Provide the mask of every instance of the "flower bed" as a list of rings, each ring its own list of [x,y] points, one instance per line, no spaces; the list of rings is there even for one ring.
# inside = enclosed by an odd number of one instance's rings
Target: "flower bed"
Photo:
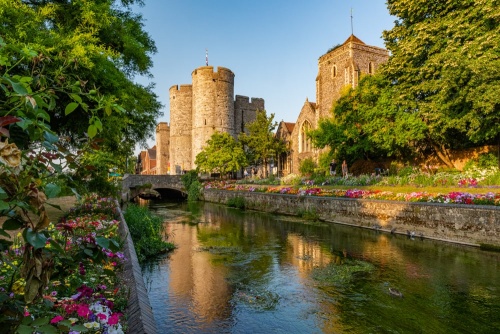
[[[288,187],[244,185],[228,181],[222,181],[220,182],[209,182],[204,185],[204,189],[216,189],[225,190],[276,193],[303,196],[324,196],[350,198],[369,199],[390,200],[412,202],[446,203],[453,204],[488,205],[493,205],[500,206],[500,193],[488,192],[481,194],[473,194],[465,192],[451,192],[446,194],[440,193],[417,192],[407,193],[396,193],[389,191],[379,191],[352,189],[345,190],[341,189],[326,189],[319,187],[310,186],[300,187]],[[467,183],[471,183],[468,179]]]
[[[3,316],[2,322],[6,323],[12,333],[123,333],[122,318],[127,302],[127,292],[124,286],[120,285],[117,273],[123,263],[124,257],[120,250],[120,242],[117,231],[119,222],[116,218],[117,209],[113,199],[99,198],[95,195],[85,198],[81,205],[73,209],[56,224],[51,223],[48,229],[47,238],[40,248],[28,249],[39,254],[40,264],[36,263],[36,270],[43,265],[50,268],[46,285],[35,290],[44,292],[42,296],[34,298],[33,302],[25,303],[26,295],[34,292],[32,285],[39,281],[30,280],[29,286],[21,276],[23,256],[27,250],[19,233],[13,245],[0,256],[0,304]]]

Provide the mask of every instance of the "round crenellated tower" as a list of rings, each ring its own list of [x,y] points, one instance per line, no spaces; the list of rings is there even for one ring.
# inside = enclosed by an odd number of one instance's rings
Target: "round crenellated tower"
[[[234,122],[234,73],[229,69],[222,67],[217,67],[217,72],[214,71],[212,66],[205,66],[195,69],[192,73],[192,150],[191,154],[192,158],[193,168],[195,168],[194,163],[196,156],[215,131],[228,133],[235,137]]]
[[[193,89],[192,85],[183,85],[179,86],[175,85],[169,89],[170,101],[170,152],[169,157],[170,159],[169,174],[173,175],[177,175],[181,174],[183,170],[190,170],[193,164],[192,155],[192,117],[193,113],[192,106],[192,97]]]

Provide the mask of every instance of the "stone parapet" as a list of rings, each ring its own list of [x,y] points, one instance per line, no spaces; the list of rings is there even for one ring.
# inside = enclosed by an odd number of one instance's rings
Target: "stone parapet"
[[[495,206],[476,206],[466,205],[392,201],[305,196],[275,194],[252,192],[244,192],[204,189],[203,196],[205,201],[225,204],[228,199],[239,196],[244,198],[246,208],[262,211],[290,215],[295,215],[304,210],[314,211],[324,221],[344,224],[387,232],[402,234],[410,233],[416,237],[420,237],[476,246],[483,244],[488,244],[500,246],[500,208]]]

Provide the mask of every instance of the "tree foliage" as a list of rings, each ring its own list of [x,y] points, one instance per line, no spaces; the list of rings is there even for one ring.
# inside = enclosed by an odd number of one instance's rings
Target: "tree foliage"
[[[151,65],[149,53],[154,51],[154,44],[142,30],[139,16],[132,15],[127,6],[137,1],[131,0],[116,1],[110,0],[67,1],[55,0],[0,0],[0,216],[4,218],[0,232],[0,250],[12,243],[8,230],[21,230],[24,241],[23,258],[19,272],[25,282],[24,301],[29,304],[43,296],[55,264],[64,256],[64,246],[52,239],[48,227],[50,222],[45,209],[47,199],[58,195],[61,189],[54,181],[66,175],[67,168],[75,170],[90,157],[89,153],[98,142],[109,153],[129,152],[133,144],[130,139],[144,139],[144,129],[154,129],[154,117],[158,115],[159,103],[149,89],[133,83],[133,74],[147,74]],[[94,161],[94,167],[106,167],[110,163],[109,155],[102,155],[99,161]],[[3,290],[0,294],[0,307],[3,311],[4,303],[19,303],[9,299]],[[23,318],[21,313],[9,316],[14,325]]]
[[[74,82],[72,94],[62,94],[57,88],[50,92],[57,103],[51,103],[48,121],[52,130],[69,138],[72,145],[77,146],[87,137],[100,137],[102,147],[118,155],[132,150],[136,142],[145,142],[149,133],[153,133],[161,105],[152,91],[152,86],[144,87],[133,82],[134,75],[148,75],[152,64],[150,55],[157,50],[153,41],[142,29],[141,17],[131,12],[130,5],[141,1],[119,1],[115,0],[97,1],[13,0],[0,0],[0,35],[11,50],[35,50],[36,54],[29,59],[13,63],[9,70],[9,74],[24,77],[33,77],[33,83],[42,89]]]
[[[500,89],[500,19],[499,2],[495,0],[464,1],[454,0],[431,2],[423,0],[388,0],[389,13],[397,17],[394,28],[384,32],[384,37],[391,56],[383,72],[392,85],[393,92],[392,96],[393,102],[399,108],[398,112],[406,114],[413,121],[412,115],[416,114],[424,128],[420,144],[432,148],[446,164],[451,165],[448,155],[448,149],[458,147],[468,142],[482,143],[498,137],[500,133],[500,106],[498,96]]]
[[[268,118],[266,110],[257,111],[256,120],[250,123],[246,127],[247,132],[240,134],[239,139],[245,148],[248,159],[249,162],[262,163],[267,174],[267,167],[271,158],[276,159],[279,154],[286,151],[286,143],[275,136],[275,130],[279,124],[274,119],[274,114],[271,114]]]
[[[219,173],[222,175],[232,172],[238,171],[246,165],[246,157],[242,147],[239,142],[234,139],[231,135],[227,133],[215,132],[207,142],[200,153],[196,156],[195,163],[200,171],[210,173]]]

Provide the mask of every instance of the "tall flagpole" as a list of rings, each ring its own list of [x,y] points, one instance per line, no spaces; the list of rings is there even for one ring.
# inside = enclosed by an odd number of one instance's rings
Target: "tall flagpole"
[[[208,49],[206,49],[206,66],[208,66]]]
[[[353,19],[352,10],[352,6],[351,9],[351,17],[350,15],[351,19],[351,35],[353,35]]]

